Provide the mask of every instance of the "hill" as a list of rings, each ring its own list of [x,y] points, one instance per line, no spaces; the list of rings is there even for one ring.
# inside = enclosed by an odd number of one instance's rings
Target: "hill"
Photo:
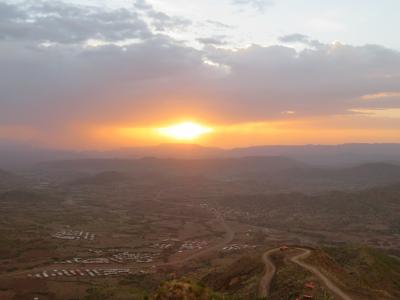
[[[234,262],[218,270],[210,270],[209,274],[208,274],[202,278],[201,282],[214,290],[239,299],[254,299],[258,295],[256,295],[259,278],[263,272],[263,265],[261,259],[255,254],[241,257]]]
[[[125,148],[113,150],[99,151],[72,151],[35,148],[28,145],[10,144],[4,142],[0,144],[0,168],[5,168],[9,170],[20,169],[25,169],[40,162],[47,161],[51,161],[85,159],[134,159],[147,157],[181,159],[232,158],[262,156],[282,156],[294,159],[309,164],[329,166],[346,166],[366,163],[383,161],[400,163],[400,144],[353,144],[331,145],[278,145],[256,146],[243,148],[225,149],[212,147],[208,147],[192,144],[163,144],[154,146]]]
[[[282,157],[246,157],[242,158],[206,159],[193,159],[189,160],[179,159],[163,159],[153,158],[131,159],[97,159],[77,160],[61,161],[42,163],[36,166],[36,170],[52,172],[69,172],[73,171],[77,173],[82,172],[95,174],[101,172],[111,171],[128,172],[132,174],[146,174],[155,173],[167,175],[186,176],[193,176],[197,175],[206,176],[218,176],[222,177],[233,176],[239,176],[244,177],[256,175],[270,176],[290,169],[301,164],[293,160]]]
[[[331,248],[326,248],[315,251],[307,260],[317,266],[339,282],[351,292],[359,295],[366,299],[400,299],[400,262],[398,259],[391,257],[379,250],[367,247],[363,247],[347,246],[349,247]]]
[[[376,162],[374,163],[370,163],[362,164],[350,167],[317,167],[309,165],[305,165],[291,169],[286,174],[288,178],[293,181],[306,181],[324,184],[329,184],[332,186],[338,185],[338,188],[348,185],[360,188],[365,188],[369,186],[377,186],[397,182],[400,180],[400,166],[396,164],[381,162]]]
[[[0,169],[0,191],[5,190],[12,189],[20,186],[23,182],[23,181],[21,178],[14,174]]]
[[[87,159],[56,161],[41,163],[35,166],[34,172],[53,178],[63,178],[67,181],[76,181],[97,183],[117,182],[135,178],[139,179],[163,177],[178,178],[200,177],[204,179],[215,180],[223,182],[234,182],[251,186],[269,186],[289,191],[316,192],[339,189],[364,189],[370,187],[394,183],[400,180],[400,165],[381,162],[364,164],[351,167],[338,168],[328,167],[317,167],[299,162],[290,158],[275,156],[265,156],[262,157],[220,158],[198,159],[167,159],[153,158],[131,159]]]
[[[277,145],[257,146],[227,150],[226,154],[233,157],[250,156],[255,156],[278,155],[288,157],[311,164],[319,165],[340,166],[361,164],[370,162],[389,161],[400,161],[400,144],[380,144],[355,143],[351,144],[327,145]]]
[[[244,195],[226,196],[220,200],[220,205],[230,212],[229,216],[244,223],[270,228],[278,229],[293,233],[299,241],[312,239],[320,244],[357,242],[387,249],[396,249],[400,246],[399,241],[393,235],[400,233],[400,223],[398,217],[400,213],[400,183],[386,186],[373,188],[360,191],[333,191],[310,195],[299,193],[282,193],[266,195]]]
[[[171,280],[163,283],[154,294],[154,295],[149,298],[152,300],[176,300],[180,299],[195,300],[216,300],[229,299],[219,295],[208,288],[198,284],[190,280]]]
[[[110,171],[104,171],[106,172],[101,172],[97,174],[83,177],[72,181],[70,184],[77,185],[105,185],[115,183],[132,179],[132,177],[127,174],[122,172]]]
[[[196,159],[213,158],[222,157],[225,151],[225,150],[219,148],[211,147],[206,147],[194,144],[175,144],[162,144],[154,146],[140,147],[124,148],[116,150],[106,151],[101,154],[105,157],[128,158],[135,158],[152,157],[159,158],[192,159]]]

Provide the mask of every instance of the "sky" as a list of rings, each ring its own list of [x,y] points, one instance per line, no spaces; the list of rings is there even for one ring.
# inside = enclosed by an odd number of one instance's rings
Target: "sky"
[[[107,149],[182,141],[173,136],[160,134],[162,128],[190,121],[202,126],[204,134],[187,142],[223,148],[275,144],[331,144],[365,142],[400,143],[400,38],[398,34],[400,2],[396,0],[319,1],[315,0],[136,0],[0,1],[0,142],[12,142],[62,149]]]

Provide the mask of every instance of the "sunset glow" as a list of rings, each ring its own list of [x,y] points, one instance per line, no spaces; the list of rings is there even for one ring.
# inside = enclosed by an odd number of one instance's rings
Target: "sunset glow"
[[[400,38],[396,30],[400,25],[400,0],[321,1],[317,0],[0,0],[0,268],[0,300],[25,299],[101,299],[106,300],[141,299],[290,299],[400,299],[400,246]],[[294,270],[296,276],[285,276]],[[366,265],[368,277],[363,274]]]
[[[69,1],[27,1],[6,0],[0,2],[0,14],[8,26],[0,26],[0,69],[8,71],[0,75],[0,146],[18,143],[25,146],[78,150],[102,150],[176,143],[195,144],[211,147],[250,147],[256,145],[285,144],[399,143],[400,121],[400,39],[392,33],[398,22],[399,1],[354,1],[316,1],[232,0],[222,1],[142,0],[124,1],[77,0]],[[67,13],[74,11],[74,19]]]
[[[158,133],[165,136],[178,140],[194,140],[205,134],[210,133],[214,130],[213,129],[193,122],[188,121],[174,125],[162,128],[157,129]]]

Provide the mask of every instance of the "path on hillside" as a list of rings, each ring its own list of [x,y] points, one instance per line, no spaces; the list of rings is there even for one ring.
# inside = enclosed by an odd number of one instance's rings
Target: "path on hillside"
[[[275,248],[267,251],[262,255],[262,260],[265,266],[264,273],[263,277],[261,279],[259,284],[258,295],[259,298],[265,298],[268,296],[270,289],[271,282],[276,271],[276,267],[271,258],[271,255],[276,252],[279,251],[279,248]]]
[[[345,300],[351,300],[353,299],[349,296],[340,288],[333,282],[318,270],[316,267],[309,264],[303,261],[306,258],[311,255],[311,249],[298,248],[296,249],[300,250],[304,252],[290,258],[291,261],[314,274],[318,279],[322,281],[327,289],[328,289],[335,295],[340,299]]]
[[[311,254],[311,250],[304,248],[294,248],[303,252],[290,258],[290,261],[309,271],[314,275],[321,281],[322,281],[326,288],[333,294],[342,300],[354,300],[349,296],[340,288],[328,278],[323,274],[315,267],[303,261],[305,259]],[[265,266],[264,274],[259,283],[258,297],[265,298],[269,295],[271,282],[276,272],[276,267],[271,258],[272,254],[280,250],[279,248],[275,248],[267,251],[263,254],[262,259]]]

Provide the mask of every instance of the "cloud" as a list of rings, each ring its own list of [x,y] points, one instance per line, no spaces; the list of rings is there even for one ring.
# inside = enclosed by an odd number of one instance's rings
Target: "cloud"
[[[374,100],[392,98],[399,98],[400,100],[400,92],[379,92],[381,93],[377,93],[365,95],[362,96],[361,99],[366,100]]]
[[[134,3],[135,8],[146,11],[152,11],[154,10],[153,6],[146,1],[144,0],[136,0]]]
[[[217,29],[234,29],[235,27],[231,25],[226,24],[218,21],[211,20],[207,20],[206,23],[207,24],[211,25]]]
[[[306,35],[304,35],[299,33],[295,33],[293,34],[287,35],[279,37],[278,40],[283,43],[289,44],[298,43],[313,47],[320,47],[324,45],[317,40],[313,40],[309,37]]]
[[[140,11],[145,14],[146,17],[150,19],[150,24],[158,31],[164,31],[174,29],[184,29],[192,24],[191,21],[183,17],[171,16],[163,12],[157,10],[150,4],[144,0],[135,0],[134,7]]]
[[[110,10],[100,7],[96,7],[70,4],[59,1],[28,1],[18,5],[0,3],[0,40],[32,42],[50,42],[64,44],[75,44],[84,42],[90,39],[111,42],[123,41],[130,39],[147,39],[152,37],[154,33],[151,29],[153,28],[159,32],[176,29],[181,29],[190,25],[190,21],[180,17],[173,17],[158,11],[145,1],[140,0],[135,2],[132,8],[122,8]]]
[[[78,6],[57,1],[47,1],[43,2],[29,1],[22,5],[17,5],[5,4],[0,5],[0,15],[3,16],[0,20],[0,39],[10,41],[37,42],[44,42],[49,41],[62,44],[73,44],[82,42],[91,39],[96,39],[110,41],[119,41],[124,39],[139,38],[141,39],[150,37],[151,33],[146,22],[140,18],[136,11],[123,8],[110,11],[96,7]]]
[[[198,42],[204,45],[209,45],[218,46],[227,45],[226,36],[212,36],[214,37],[210,37],[198,38],[197,40]]]
[[[308,43],[309,41],[309,37],[305,35],[297,33],[293,34],[292,34],[279,37],[279,39],[281,42],[288,43],[296,43],[298,42],[303,43]]]
[[[269,6],[273,4],[273,2],[269,0],[232,0],[232,2],[234,5],[245,6],[249,6],[261,12],[262,12],[267,8],[265,7]]]
[[[346,113],[350,108],[363,106],[359,98],[378,89],[395,90],[399,85],[400,53],[376,46],[359,47],[330,45],[315,50],[309,49],[299,52],[289,47],[279,46],[264,47],[255,45],[236,51],[212,48],[201,51],[180,44],[167,37],[160,37],[125,47],[107,46],[81,50],[72,55],[70,50],[57,47],[39,50],[26,49],[17,53],[11,51],[1,53],[0,68],[5,71],[1,77],[2,102],[1,121],[31,122],[42,125],[54,122],[63,124],[69,120],[108,122],[139,122],[148,121],[149,116],[173,116],[178,112],[198,114],[204,112],[231,122],[272,119],[279,118],[282,111],[296,111],[296,116],[316,116]],[[230,72],[203,63],[205,57],[217,65],[227,66]],[[40,107],[36,112],[32,112],[31,106]],[[21,88],[20,82],[26,83]]]
[[[117,9],[101,9],[67,4],[57,5],[52,1],[34,5],[0,5],[1,24],[0,33],[0,128],[31,128],[50,139],[70,131],[74,139],[82,130],[79,124],[122,124],[127,127],[158,122],[183,116],[191,116],[222,123],[254,122],[290,118],[323,117],[344,114],[354,114],[367,109],[395,109],[400,107],[396,97],[400,81],[400,52],[376,45],[354,46],[337,43],[325,44],[315,41],[305,35],[295,34],[279,38],[287,46],[277,45],[265,46],[255,45],[235,50],[216,48],[221,39],[214,37],[198,39],[208,47],[198,50],[153,29],[152,20],[165,20],[151,13],[152,7],[143,2],[135,10]],[[86,41],[99,38],[114,42],[88,48]],[[319,46],[308,47],[300,51],[293,49],[290,43],[300,43]],[[136,37],[135,42],[120,46],[117,42]],[[379,101],[365,101],[362,97],[371,99],[384,98]],[[166,21],[160,28],[168,28],[170,21]],[[31,23],[27,16],[34,16],[35,22]],[[43,45],[44,40],[51,44]]]
[[[25,17],[25,14],[21,12],[19,8],[17,6],[5,3],[0,3],[0,20],[3,20],[3,22],[7,20],[13,20]]]

